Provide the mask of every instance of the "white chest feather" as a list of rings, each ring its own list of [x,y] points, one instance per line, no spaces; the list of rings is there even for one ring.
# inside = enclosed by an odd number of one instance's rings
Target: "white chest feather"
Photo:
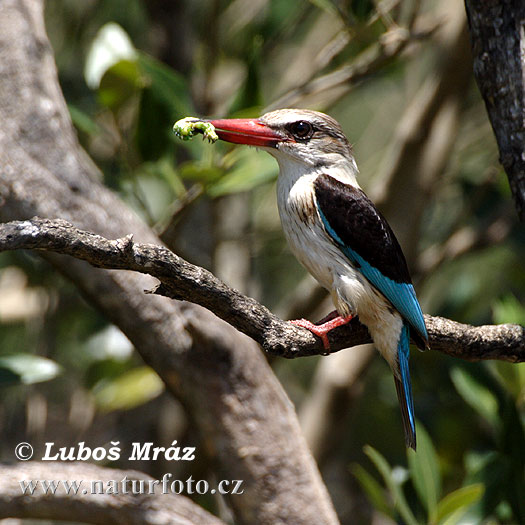
[[[297,178],[279,178],[277,189],[278,207],[284,233],[292,251],[297,258],[318,281],[324,287],[331,290],[333,281],[330,259],[337,255],[337,248],[327,239],[319,218],[315,203],[313,183],[317,175],[308,175]]]
[[[378,349],[392,366],[395,362],[397,335],[401,329],[402,321],[400,315],[393,309],[388,301],[366,279],[351,263],[328,235],[323,226],[316,207],[314,184],[317,174],[303,175],[288,173],[284,177],[282,171],[277,186],[278,207],[284,233],[291,249],[295,256],[320,284],[330,292],[336,308],[341,315],[359,315],[361,321],[368,327]]]

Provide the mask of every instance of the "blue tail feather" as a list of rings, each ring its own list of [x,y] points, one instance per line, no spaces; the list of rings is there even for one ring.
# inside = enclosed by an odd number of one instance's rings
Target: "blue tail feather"
[[[410,333],[408,323],[404,322],[399,338],[398,345],[398,361],[401,380],[394,376],[397,394],[401,410],[405,435],[406,446],[416,449],[415,418],[412,396],[410,375],[409,368],[409,353]]]

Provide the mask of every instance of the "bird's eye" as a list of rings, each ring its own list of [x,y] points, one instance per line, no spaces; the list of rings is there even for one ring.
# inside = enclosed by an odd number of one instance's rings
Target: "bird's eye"
[[[313,133],[313,129],[312,125],[308,122],[304,121],[293,122],[289,127],[290,131],[294,137],[300,140],[304,140],[310,138]]]

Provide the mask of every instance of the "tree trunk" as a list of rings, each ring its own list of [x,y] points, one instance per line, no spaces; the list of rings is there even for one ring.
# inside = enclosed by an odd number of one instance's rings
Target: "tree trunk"
[[[243,479],[244,494],[229,497],[237,524],[337,524],[338,520],[319,473],[302,436],[293,406],[254,342],[200,307],[143,293],[155,284],[152,278],[137,273],[101,270],[65,256],[49,255],[49,260],[78,286],[93,305],[125,333],[145,361],[157,371],[168,387],[184,404],[203,435],[208,450],[197,450],[198,455],[208,453],[217,465],[218,479]],[[26,219],[35,215],[65,218],[78,226],[112,238],[132,233],[138,241],[156,244],[162,243],[115,195],[100,183],[101,174],[79,145],[59,86],[51,47],[45,33],[42,0],[3,0],[0,4],[0,121],[2,125],[0,132],[0,220]]]
[[[521,0],[465,0],[473,52],[475,77],[486,106],[487,110],[498,145],[501,163],[506,171],[520,220],[525,222],[525,2]]]

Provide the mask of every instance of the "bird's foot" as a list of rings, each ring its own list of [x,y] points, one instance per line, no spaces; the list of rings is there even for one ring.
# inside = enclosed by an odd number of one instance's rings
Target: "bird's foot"
[[[353,317],[352,315],[344,317],[336,314],[334,318],[334,312],[333,312],[319,322],[322,324],[315,324],[305,319],[294,320],[290,321],[293,325],[308,329],[308,330],[322,339],[324,349],[328,351],[325,355],[329,354],[330,345],[327,334],[334,328],[347,324]]]
[[[329,321],[331,321],[338,317],[340,317],[337,311],[338,310],[333,310],[323,318],[315,323],[316,326],[320,326]]]

